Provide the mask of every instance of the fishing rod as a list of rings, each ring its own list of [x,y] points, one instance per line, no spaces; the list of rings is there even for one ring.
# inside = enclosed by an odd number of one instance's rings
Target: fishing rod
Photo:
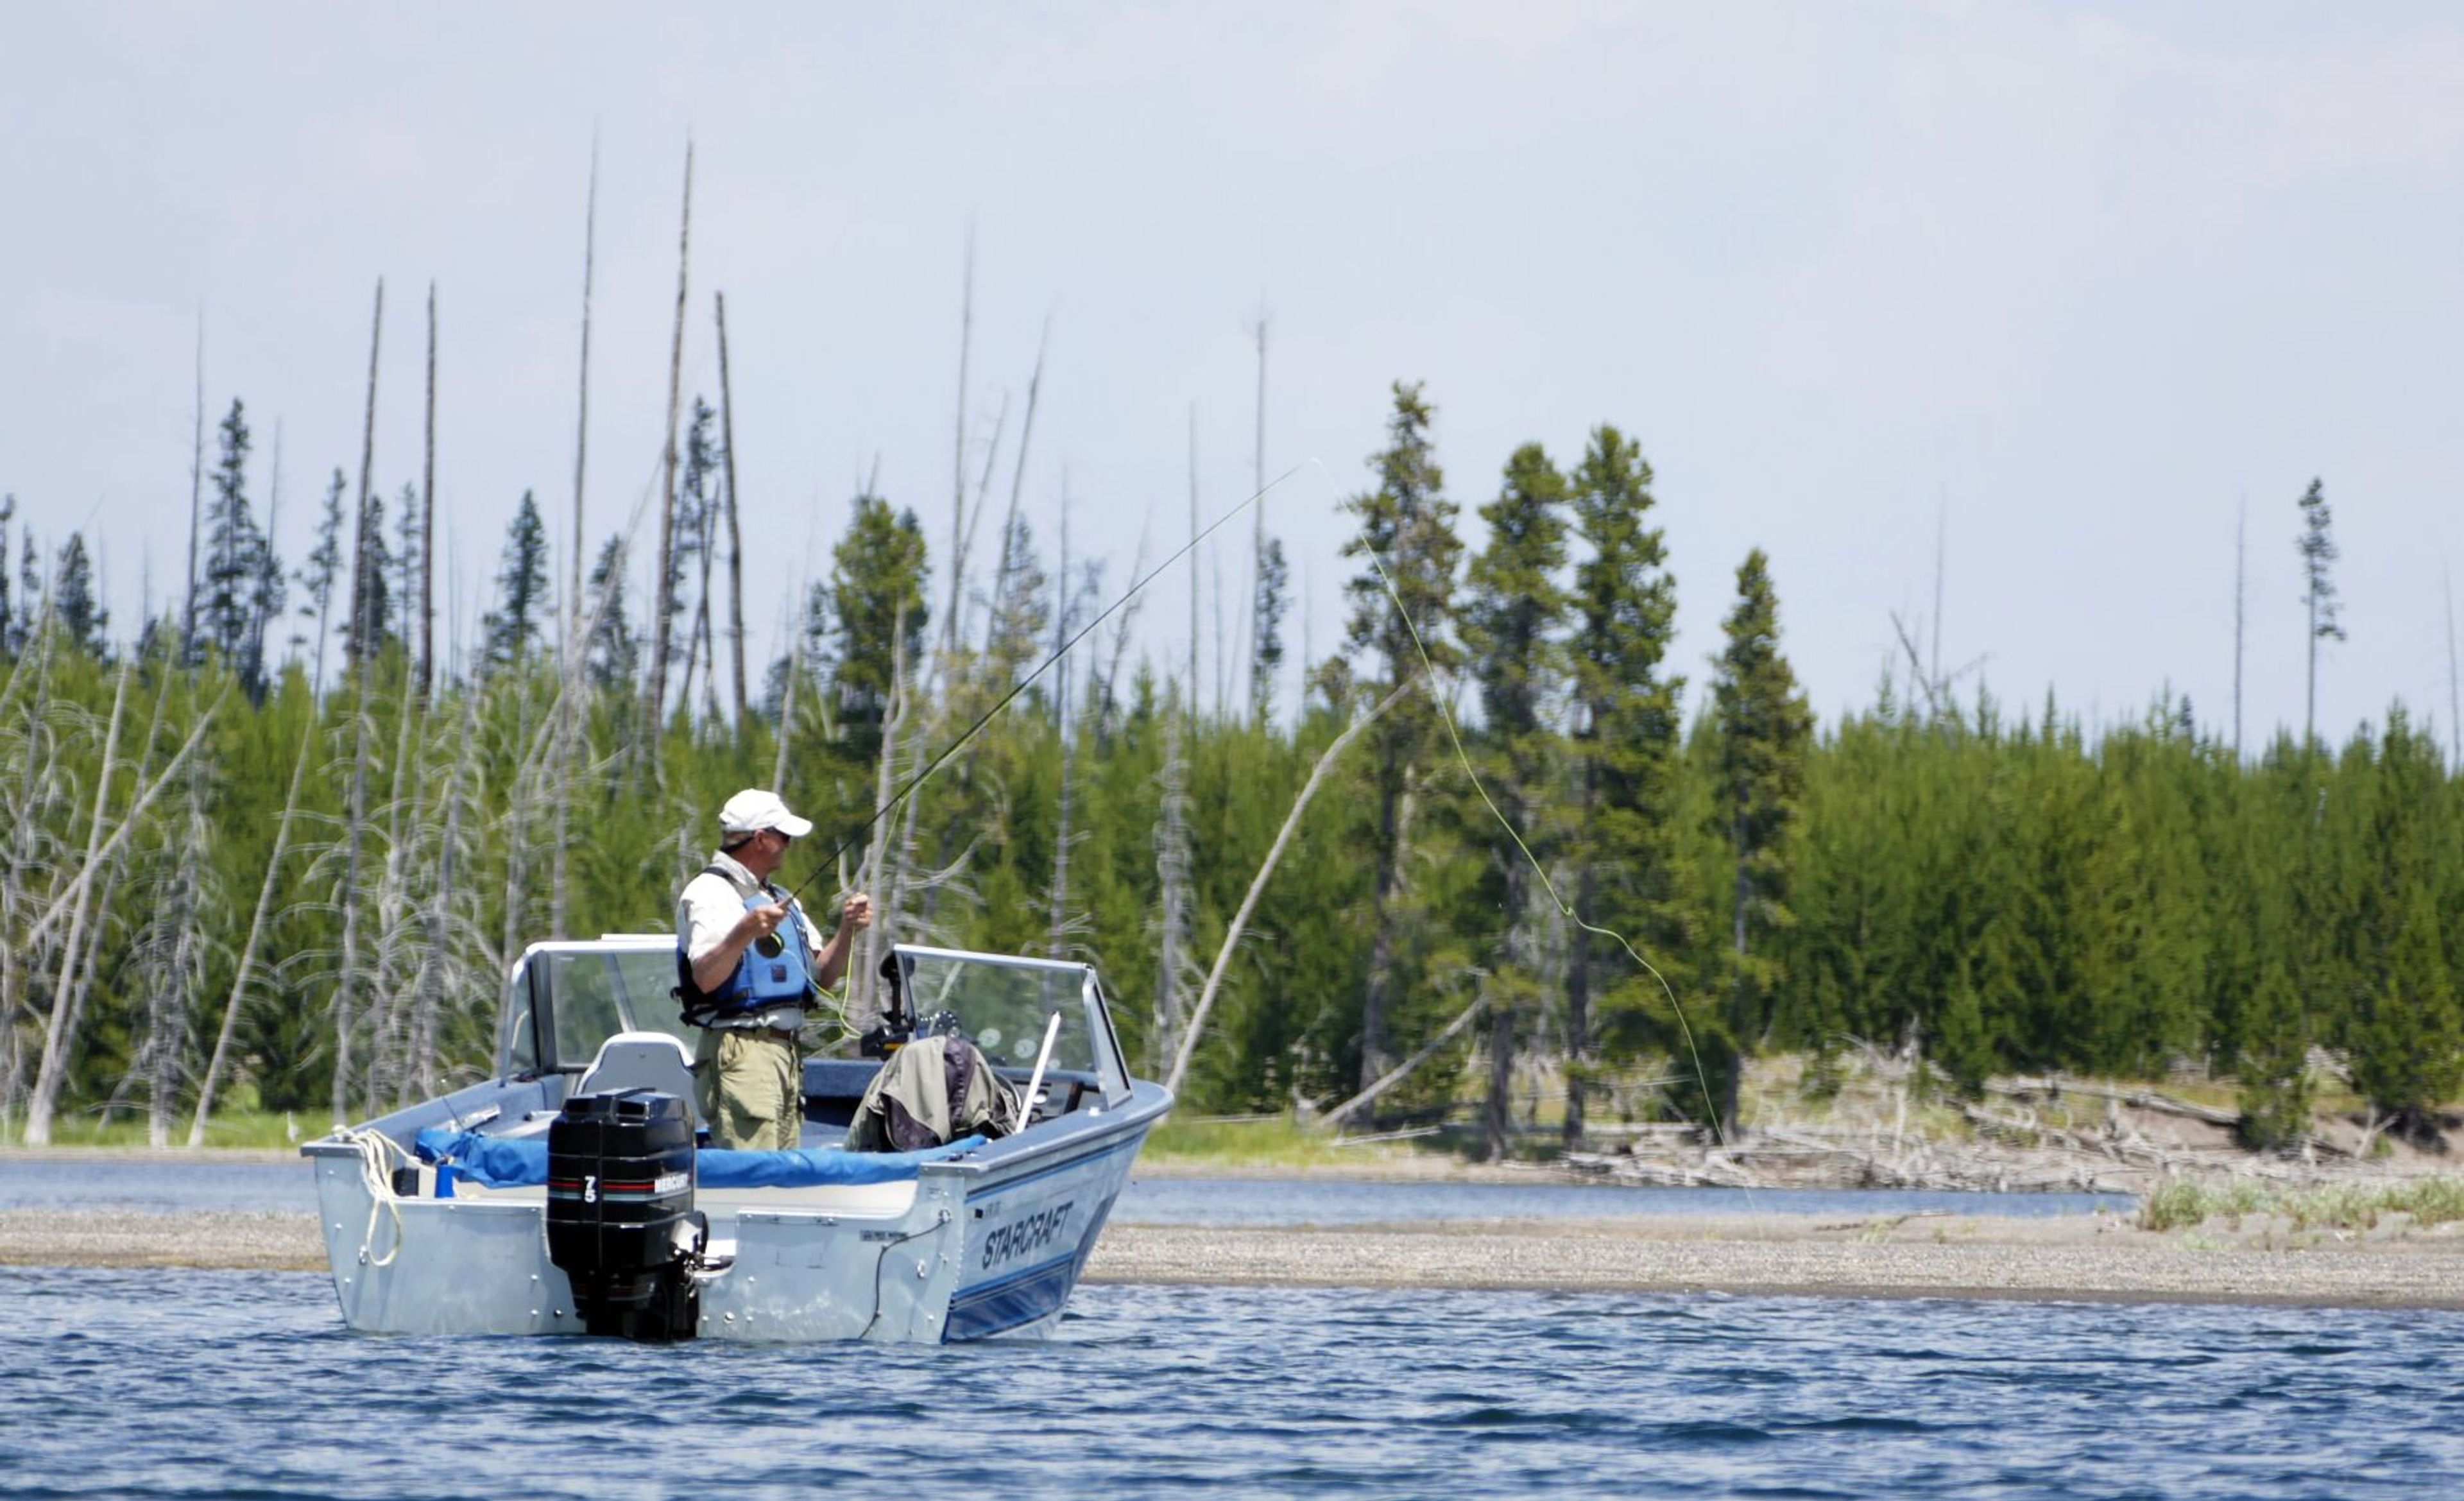
[[[1103,623],[1217,532],[1306,468],[1306,463],[1291,468],[1221,515],[1123,592],[1017,682],[967,728],[897,788],[849,837],[815,865],[810,873],[788,892],[790,899],[797,896],[825,872],[836,871],[838,859],[868,837],[882,819],[902,805],[919,785],[970,742],[1028,688]]]
[[[1562,917],[1582,932],[1611,940],[1660,984],[1677,1021],[1704,1095],[1713,1137],[1724,1149],[1729,1144],[1690,1023],[1668,980],[1621,933],[1587,920],[1559,890],[1523,836],[1491,797],[1462,740],[1453,714],[1435,688],[1442,679],[1374,540],[1363,525],[1355,534],[1375,573],[1411,636],[1455,756],[1469,784],[1534,872],[1546,894]],[[1023,676],[979,717],[878,806],[858,829],[826,856],[788,894],[792,899],[872,831],[881,819],[899,806],[924,781],[961,750],[1013,701],[1099,626],[1214,534],[1304,469],[1314,469],[1331,500],[1338,497],[1338,488],[1322,461],[1313,457],[1289,469],[1223,513],[1133,585]]]

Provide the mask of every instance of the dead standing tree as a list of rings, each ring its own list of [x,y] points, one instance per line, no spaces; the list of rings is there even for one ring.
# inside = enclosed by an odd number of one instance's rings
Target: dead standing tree
[[[414,696],[423,707],[433,690],[434,601],[433,596],[434,555],[437,319],[435,284],[432,280],[429,289],[424,454],[422,499],[419,615]]]
[[[1266,886],[1298,828],[1302,818],[1331,767],[1353,739],[1422,682],[1415,676],[1405,680],[1371,709],[1357,717],[1322,752],[1299,793],[1226,932],[1199,1000],[1178,1041],[1165,1088],[1177,1093],[1231,958]],[[1357,1108],[1392,1083],[1388,1081],[1370,1093],[1350,1103],[1345,1109]],[[1452,1026],[1440,1039],[1453,1035]]]
[[[52,1013],[44,1031],[44,1043],[25,1134],[26,1143],[38,1146],[49,1144],[57,1101],[64,1086],[71,1041],[80,1019],[82,993],[77,962],[83,956],[83,939],[92,910],[90,882],[80,889],[72,909],[67,940],[62,947],[59,972],[54,985]],[[99,764],[82,870],[93,871],[99,861],[109,811],[109,800],[132,669],[125,660],[121,669]]]
[[[730,618],[729,632],[732,652],[734,723],[740,734],[747,719],[747,675],[744,642],[742,554],[733,408],[724,295],[715,293],[721,399],[720,419],[726,527],[729,554]]]
[[[576,764],[583,755],[581,686],[587,638],[583,626],[585,526],[584,501],[587,443],[589,351],[592,291],[595,267],[595,213],[599,145],[594,135],[585,220],[585,244],[570,567],[555,724],[552,863],[549,932],[559,938],[569,931],[570,850]]]
[[[689,287],[690,233],[693,148],[689,140],[686,155],[679,249],[679,269],[671,355],[658,551],[655,571],[650,673],[647,700],[649,716],[644,741],[654,759],[665,714],[674,597],[675,510],[679,457],[678,449],[682,354]]]
[[[352,592],[354,628],[351,640],[351,685],[353,762],[345,816],[345,857],[341,886],[337,895],[343,928],[333,1006],[335,1048],[330,1093],[331,1115],[337,1123],[346,1120],[353,1067],[352,1033],[355,1018],[355,990],[360,982],[360,882],[373,730],[367,701],[381,620],[376,617],[377,590],[371,501],[373,444],[383,310],[383,278],[377,284],[363,424],[363,439]]]

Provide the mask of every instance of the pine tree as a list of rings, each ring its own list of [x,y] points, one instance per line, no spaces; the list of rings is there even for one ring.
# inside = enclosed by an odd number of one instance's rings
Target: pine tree
[[[2303,600],[2307,613],[2307,671],[2305,699],[2305,744],[2314,740],[2318,650],[2320,641],[2347,639],[2340,621],[2340,602],[2330,570],[2339,556],[2332,535],[2330,512],[2320,478],[2315,477],[2299,501],[2303,528],[2298,541],[2305,586]]]
[[[1258,571],[1252,607],[1253,651],[1250,674],[1253,717],[1262,724],[1271,720],[1274,712],[1276,686],[1286,652],[1282,636],[1283,623],[1289,607],[1289,568],[1280,538],[1265,538],[1258,550]]]
[[[1716,1048],[1726,1065],[1714,1079],[1721,1125],[1735,1121],[1743,1050],[1763,1028],[1770,998],[1784,972],[1775,954],[1756,944],[1788,926],[1789,842],[1803,784],[1803,760],[1811,730],[1811,715],[1780,648],[1776,603],[1765,553],[1756,547],[1738,569],[1738,601],[1724,624],[1727,641],[1714,676],[1714,719],[1718,744],[1715,818],[1734,866],[1730,916],[1733,942],[1726,1040]]]
[[[710,585],[719,508],[716,487],[724,459],[715,435],[715,411],[697,394],[693,400],[677,493],[672,498],[673,543],[670,553],[671,574],[664,596],[670,604],[669,638],[682,640],[685,654],[678,682],[677,706],[690,711],[695,673],[714,669],[710,642]],[[675,626],[685,623],[680,637]]]
[[[1462,636],[1484,709],[1484,780],[1507,828],[1484,828],[1490,848],[1482,907],[1498,914],[1488,1012],[1490,1078],[1485,1113],[1485,1145],[1491,1159],[1507,1152],[1508,1089],[1518,1037],[1536,1024],[1531,1012],[1543,989],[1537,970],[1538,937],[1532,929],[1534,872],[1514,831],[1526,830],[1531,858],[1553,859],[1555,841],[1535,816],[1548,802],[1556,756],[1544,716],[1560,692],[1564,675],[1563,645],[1555,638],[1571,598],[1558,581],[1567,557],[1568,483],[1538,443],[1526,443],[1510,456],[1499,498],[1481,508],[1489,541],[1468,567]]]
[[[416,644],[418,630],[419,588],[424,547],[423,505],[417,484],[406,481],[401,493],[396,546],[390,562],[398,571],[392,589],[393,610],[380,612],[380,618],[391,622],[389,633],[408,650]]]
[[[2376,1112],[2409,1133],[2430,1133],[2435,1113],[2464,1083],[2464,1022],[2441,940],[2437,900],[2441,886],[2440,856],[2453,847],[2452,799],[2446,797],[2437,746],[2431,738],[2414,730],[2401,705],[2391,708],[2376,762],[2376,784],[2365,836],[2367,878],[2361,891],[2354,926],[2359,974],[2350,1036],[2354,1082]]]
[[[14,494],[0,494],[0,655],[13,655],[17,649],[18,635],[17,618],[7,566],[9,523],[16,518],[17,502]]]
[[[641,644],[627,618],[626,581],[627,547],[623,535],[610,536],[599,552],[586,583],[589,605],[584,617],[587,634],[583,656],[590,682],[603,694],[629,693],[639,673]]]
[[[1023,515],[1010,516],[990,599],[988,636],[983,665],[987,684],[996,694],[1006,690],[1043,652],[1043,640],[1050,626],[1050,584],[1038,557],[1030,525]]]
[[[8,648],[11,654],[23,652],[43,614],[44,581],[36,547],[30,528],[21,527],[18,582],[19,607]],[[0,569],[6,569],[6,557],[0,553]]]
[[[858,496],[849,528],[834,551],[830,585],[832,610],[839,631],[834,683],[836,703],[848,757],[857,765],[869,767],[879,754],[893,687],[893,670],[902,657],[912,677],[919,661],[926,629],[928,567],[921,523],[912,510],[896,511],[879,496]]]
[[[96,590],[92,567],[81,533],[73,532],[59,556],[55,594],[56,618],[70,645],[100,660],[108,655],[109,648],[105,632],[109,612],[100,606]]]
[[[261,643],[256,628],[265,597],[271,548],[256,522],[246,492],[246,466],[253,445],[242,404],[236,397],[219,429],[220,457],[210,476],[206,519],[206,553],[197,623],[199,639],[190,645],[191,661],[209,646],[235,673],[253,700],[261,700],[267,681]]]
[[[2456,992],[2442,948],[2437,910],[2426,884],[2406,894],[2402,923],[2383,961],[2382,973],[2360,1020],[2353,1062],[2355,1083],[2376,1113],[2393,1122],[2401,1133],[2436,1140],[2439,1107],[2454,1098],[2464,1079],[2464,1018],[2459,1018]]]
[[[483,617],[483,660],[490,671],[520,666],[530,659],[556,607],[549,593],[548,544],[542,520],[533,492],[525,490],[510,525],[498,580],[498,606]]]
[[[355,606],[344,642],[345,661],[356,666],[373,662],[391,634],[392,594],[389,578],[393,560],[384,535],[384,497],[371,491],[359,533],[359,552],[354,563],[352,596]]]
[[[1457,506],[1443,496],[1443,477],[1428,435],[1433,414],[1419,384],[1395,383],[1386,448],[1371,457],[1379,486],[1347,502],[1359,526],[1342,553],[1370,564],[1345,585],[1353,606],[1348,630],[1349,646],[1374,657],[1370,691],[1378,695],[1422,673],[1422,653],[1440,673],[1456,665],[1461,655],[1450,635],[1460,542],[1453,527]],[[1411,800],[1427,768],[1440,725],[1428,695],[1433,685],[1388,713],[1371,732],[1377,824],[1375,838],[1375,936],[1360,1016],[1358,1048],[1360,1087],[1373,1083],[1392,1064],[1389,1050],[1396,988],[1401,876],[1411,837]]]
[[[1570,486],[1573,514],[1590,554],[1575,567],[1572,641],[1575,815],[1582,835],[1572,843],[1573,902],[1579,921],[1621,934],[1646,954],[1669,961],[1686,943],[1686,926],[1678,903],[1671,831],[1682,676],[1661,671],[1674,628],[1676,598],[1661,530],[1645,523],[1653,506],[1652,471],[1638,446],[1612,425],[1595,430]],[[1645,1018],[1661,1010],[1660,987],[1627,962],[1621,946],[1579,929],[1571,937],[1567,982],[1568,1104],[1565,1130],[1568,1141],[1581,1140],[1596,1029],[1617,1052],[1630,1052],[1648,1037]]]
[[[2312,1039],[2302,1001],[2283,961],[2272,959],[2261,968],[2257,984],[2250,995],[2239,1064],[2241,1121],[2239,1132],[2245,1144],[2258,1150],[2279,1150],[2299,1146],[2310,1134],[2313,1093],[2307,1063]]]

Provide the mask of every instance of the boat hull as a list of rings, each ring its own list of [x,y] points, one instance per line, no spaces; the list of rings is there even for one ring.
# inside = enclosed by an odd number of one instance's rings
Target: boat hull
[[[1148,1131],[1169,1108],[1170,1096],[1147,1084],[1124,1109],[1049,1122],[965,1159],[924,1165],[909,1193],[874,1189],[836,1205],[759,1190],[700,1195],[714,1243],[734,1259],[700,1281],[699,1338],[768,1343],[857,1340],[927,1343],[1045,1334],[1058,1321]],[[547,1256],[543,1192],[497,1192],[483,1197],[392,1199],[371,1187],[352,1148],[314,1151],[322,1227],[342,1317],[355,1332],[413,1335],[583,1334],[568,1278]]]

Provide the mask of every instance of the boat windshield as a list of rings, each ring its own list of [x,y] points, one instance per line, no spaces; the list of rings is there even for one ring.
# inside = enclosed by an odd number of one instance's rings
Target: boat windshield
[[[674,1036],[693,1048],[696,1036],[684,1025],[673,993],[678,979],[674,949],[616,949],[578,945],[571,948],[550,948],[530,955],[527,965],[548,998],[558,1064],[570,1070],[588,1066],[605,1040],[626,1030],[659,1031]]]
[[[945,1010],[953,1014],[967,1036],[1001,1068],[1031,1069],[1037,1060],[1049,1017],[1062,1018],[1050,1063],[1051,1070],[1090,1074],[1099,1072],[1097,1045],[1089,1028],[1086,969],[1079,965],[1007,961],[995,958],[903,949],[911,1012],[920,1026]]]

